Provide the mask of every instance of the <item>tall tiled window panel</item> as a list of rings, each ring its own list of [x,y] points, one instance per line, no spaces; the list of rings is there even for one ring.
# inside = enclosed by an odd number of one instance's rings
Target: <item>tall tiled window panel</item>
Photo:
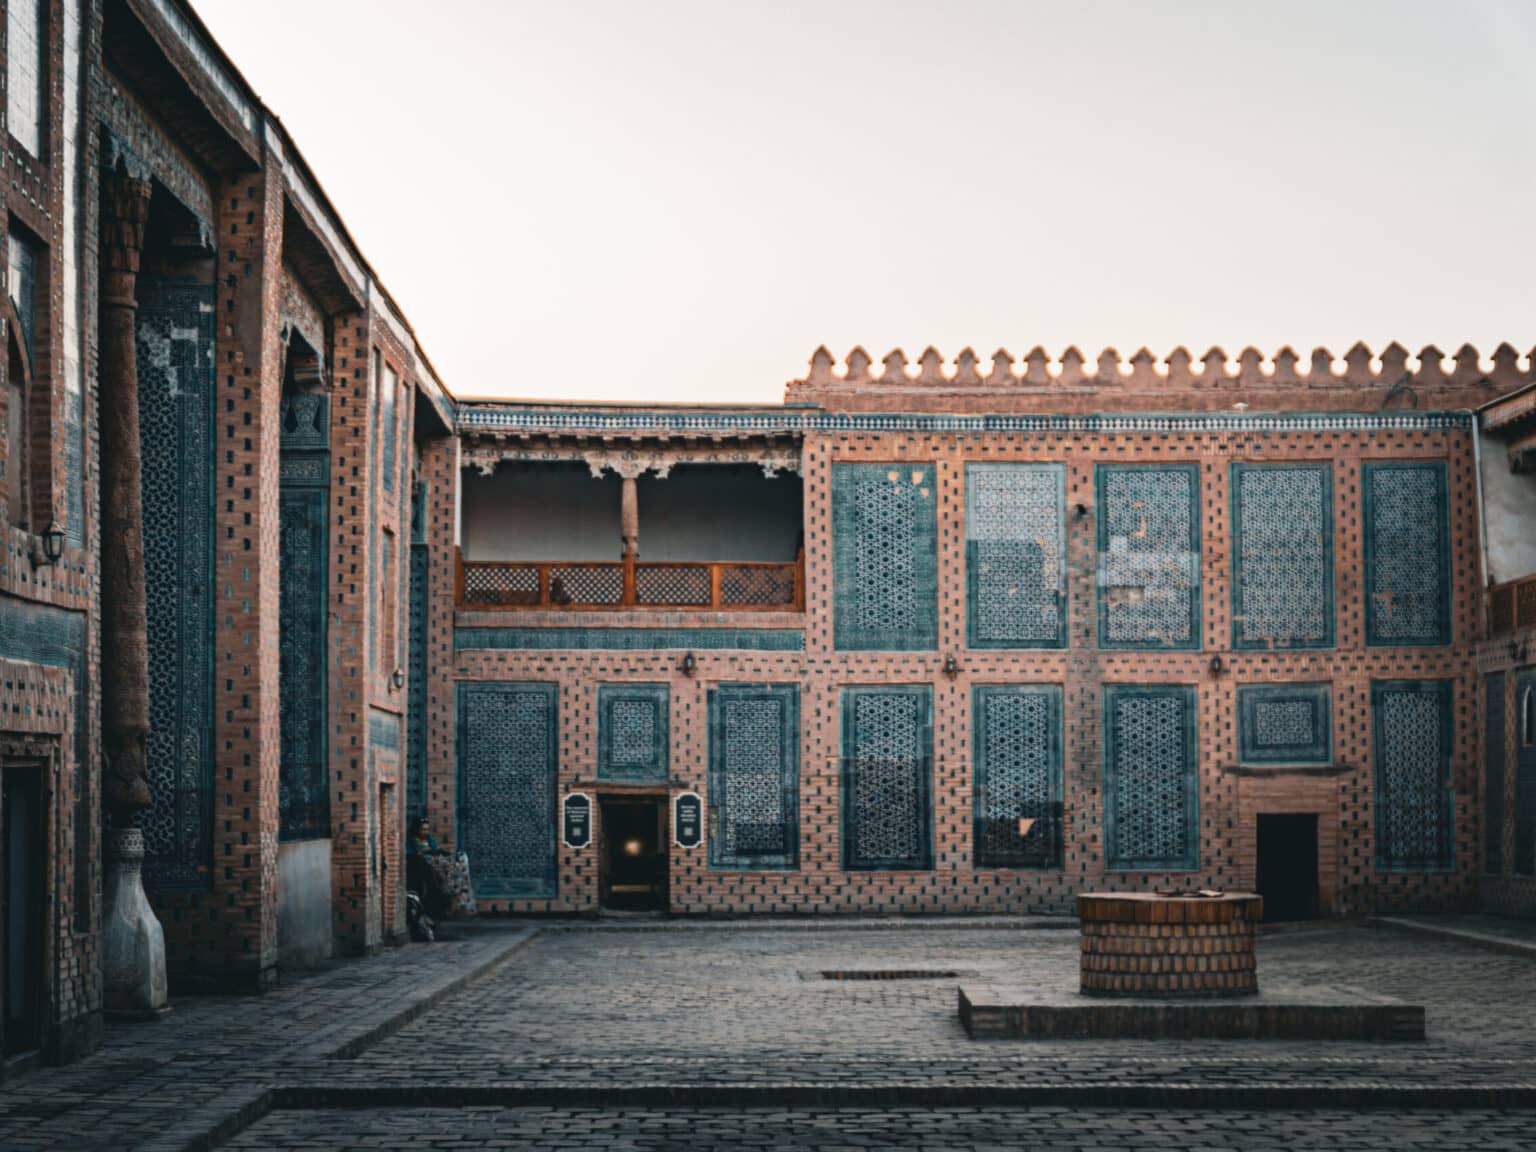
[[[933,868],[932,805],[932,689],[925,686],[848,687],[842,690],[842,758],[841,777],[842,858],[844,870],[924,870]]]
[[[1450,585],[1447,474],[1444,461],[1367,463],[1363,467],[1366,640],[1372,646],[1446,645],[1451,639],[1449,604]]]
[[[669,690],[666,684],[605,684],[598,687],[598,747],[597,776],[598,780],[633,783],[667,783],[669,768]]]
[[[1326,464],[1232,464],[1231,469],[1233,552],[1232,558],[1233,648],[1250,649],[1330,647],[1334,642],[1334,594],[1331,467]]]
[[[972,648],[1058,648],[1066,646],[1067,618],[1065,536],[1065,468],[1058,464],[971,464],[966,467],[967,603],[967,638]]]
[[[1060,867],[1062,858],[1062,775],[1061,688],[1053,685],[985,685],[973,689],[974,841],[977,867]],[[1028,830],[1020,834],[1021,819],[1030,821]]]
[[[833,464],[831,489],[833,532],[834,596],[834,646],[840,650],[933,650],[937,644],[937,573],[936,474],[932,463],[872,464]]]
[[[1483,682],[1485,731],[1484,735],[1485,791],[1484,821],[1485,837],[1484,870],[1490,874],[1502,874],[1504,867],[1505,797],[1506,775],[1506,677],[1502,672],[1485,675]]]
[[[1517,710],[1515,720],[1516,757],[1515,872],[1520,875],[1536,875],[1536,669],[1527,668],[1517,672],[1515,704]]]
[[[279,586],[280,837],[285,840],[329,837],[326,700],[328,513],[330,459],[328,450],[329,398],[323,394],[300,394],[283,397],[280,426]]]
[[[711,868],[722,870],[791,870],[798,867],[799,691],[796,685],[726,684],[711,690],[708,696],[709,744],[709,860]]]
[[[150,730],[145,753],[152,804],[143,817],[146,882],[157,887],[197,887],[207,885],[211,861],[213,680],[214,492],[212,431],[214,352],[213,336],[214,292],[212,285],[139,277],[136,353],[140,416],[146,600],[149,646]]]
[[[1191,870],[1198,867],[1199,843],[1196,720],[1197,694],[1193,686],[1107,685],[1104,689],[1104,773],[1106,866],[1115,870]]]
[[[483,683],[458,684],[458,842],[473,863],[474,893],[481,898],[553,898],[557,890],[557,685],[545,683]]]
[[[42,0],[10,0],[7,4],[6,78],[7,98],[7,122],[10,133],[33,158],[46,160],[43,146],[44,100],[43,13],[47,10]]]
[[[1377,866],[1382,871],[1435,871],[1452,866],[1451,725],[1452,685],[1445,681],[1376,681],[1371,686],[1375,753]]]
[[[1132,649],[1198,649],[1200,645],[1200,479],[1198,465],[1099,465],[1096,470],[1099,573],[1098,633],[1101,647]]]
[[[411,509],[408,667],[407,760],[407,806],[410,813],[419,814],[425,811],[428,797],[427,778],[427,728],[429,604],[430,576],[430,550],[426,533],[430,488],[424,480],[416,484],[412,494]]]

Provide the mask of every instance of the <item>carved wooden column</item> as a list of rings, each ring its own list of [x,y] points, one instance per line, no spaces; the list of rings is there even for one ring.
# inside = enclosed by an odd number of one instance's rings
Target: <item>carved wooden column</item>
[[[106,1005],[109,1011],[153,1014],[165,1009],[167,996],[163,933],[143,893],[141,874],[144,845],[137,817],[151,802],[145,759],[149,722],[149,684],[138,383],[136,369],[136,287],[152,183],[120,172],[110,173],[102,184],[103,239],[100,332],[100,403],[102,618],[102,715],[105,799],[112,823],[104,947]]]
[[[621,473],[622,488],[621,503],[621,530],[623,569],[623,583],[622,604],[633,605],[637,602],[636,577],[635,565],[638,559],[638,515],[637,474]]]

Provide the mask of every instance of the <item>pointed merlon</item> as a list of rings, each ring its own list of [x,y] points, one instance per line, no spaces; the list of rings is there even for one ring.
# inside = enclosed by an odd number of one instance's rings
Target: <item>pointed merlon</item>
[[[1000,347],[993,353],[991,367],[986,379],[987,384],[992,387],[1007,387],[1019,381],[1013,372],[1014,357],[1005,347]]]
[[[907,371],[908,361],[904,351],[898,348],[892,350],[883,358],[881,382],[887,385],[905,384],[911,382]]]
[[[834,372],[834,361],[829,351],[824,344],[817,348],[810,361],[810,371],[807,382],[813,385],[832,385],[838,382]]]
[[[869,371],[872,361],[868,353],[860,346],[856,345],[849,353],[846,362],[845,382],[851,384],[860,384],[869,382],[871,378]]]
[[[916,382],[923,385],[932,386],[941,385],[947,382],[943,370],[943,356],[931,345],[924,350],[918,361],[919,369]]]
[[[977,371],[978,359],[973,349],[968,346],[961,350],[956,359],[956,369],[953,382],[956,386],[969,387],[981,386],[984,382]]]

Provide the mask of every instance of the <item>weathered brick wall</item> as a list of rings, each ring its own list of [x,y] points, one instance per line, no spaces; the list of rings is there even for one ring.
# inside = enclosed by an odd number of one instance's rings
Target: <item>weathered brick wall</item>
[[[1481,627],[1473,449],[1466,431],[1394,429],[1367,431],[914,434],[867,432],[807,435],[804,449],[807,604],[804,653],[698,650],[692,678],[679,672],[680,650],[649,652],[467,650],[453,660],[454,679],[551,682],[559,684],[560,790],[595,793],[596,685],[604,681],[665,682],[671,687],[671,794],[692,790],[708,798],[707,688],[726,681],[800,684],[800,864],[794,872],[721,872],[708,868],[706,848],[671,850],[671,905],[678,912],[898,912],[1070,910],[1070,897],[1085,888],[1246,887],[1255,883],[1254,819],[1260,811],[1318,813],[1320,895],[1325,912],[1347,916],[1382,907],[1425,908],[1465,906],[1475,898],[1479,839],[1476,681],[1467,654]],[[1056,461],[1066,463],[1066,507],[1095,507],[1094,465],[1105,462],[1188,462],[1200,467],[1202,650],[1185,652],[1101,650],[1097,643],[1094,517],[1068,517],[1069,640],[1065,650],[968,650],[965,629],[964,465],[976,461]],[[831,464],[858,460],[932,468],[938,505],[939,639],[932,652],[836,652],[832,632]],[[1331,462],[1337,643],[1321,650],[1232,651],[1229,464],[1235,460]],[[1105,871],[1101,693],[1106,684],[1187,684],[1198,690],[1200,852],[1195,873]],[[843,872],[840,865],[839,689],[859,684],[928,684],[933,690],[935,867],[930,872]],[[1064,687],[1065,846],[1060,870],[978,869],[974,864],[972,824],[972,687],[1017,682],[1055,683]],[[1439,459],[1448,462],[1453,645],[1434,648],[1366,647],[1360,482],[1362,462]],[[1378,872],[1376,864],[1370,685],[1390,679],[1454,681],[1454,868],[1441,873]],[[1236,775],[1236,687],[1242,683],[1326,682],[1333,685],[1334,775]],[[597,850],[560,848],[558,898],[491,902],[518,911],[581,911],[597,903]],[[434,807],[440,829],[453,824],[453,700],[439,683],[432,698]],[[451,571],[451,552],[440,529],[435,534],[440,588]],[[566,613],[563,626],[595,626],[593,614]],[[959,666],[953,680],[941,671],[950,654]],[[701,626],[673,613],[664,626]],[[526,614],[503,613],[502,624],[519,626]]]

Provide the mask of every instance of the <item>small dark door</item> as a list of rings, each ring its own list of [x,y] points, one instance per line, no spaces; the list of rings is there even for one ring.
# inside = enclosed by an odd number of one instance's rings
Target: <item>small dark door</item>
[[[3,1052],[7,1056],[36,1049],[40,1045],[43,1001],[43,971],[45,842],[39,767],[32,765],[6,765],[0,772],[0,810],[5,836],[0,884],[0,929],[4,936],[0,999],[3,1003]]]
[[[602,855],[601,904],[606,909],[630,911],[664,911],[668,903],[668,849],[666,831],[666,805],[662,799],[654,797],[601,797],[600,805],[602,827],[601,846]]]
[[[1315,918],[1318,914],[1318,881],[1317,816],[1313,814],[1260,814],[1258,818],[1258,849],[1257,888],[1264,901],[1264,919],[1268,921],[1295,921]]]

